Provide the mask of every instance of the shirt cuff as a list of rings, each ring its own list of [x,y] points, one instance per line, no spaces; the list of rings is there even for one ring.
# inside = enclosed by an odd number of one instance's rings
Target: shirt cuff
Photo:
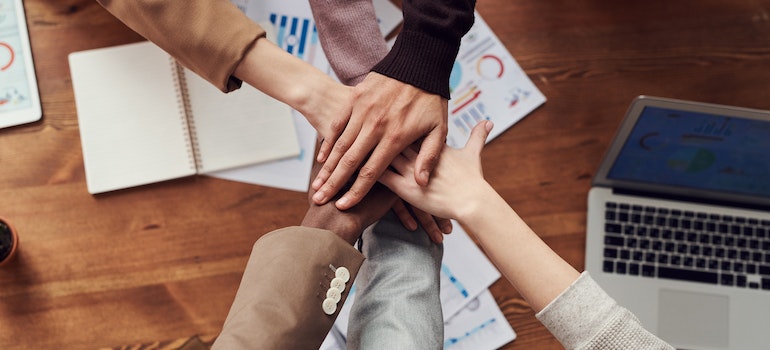
[[[449,84],[450,73],[459,49],[460,42],[450,43],[418,32],[408,31],[402,31],[397,37],[393,47],[386,57],[381,60],[372,70],[376,72],[414,86],[433,94],[437,94],[447,99],[450,99]]]
[[[620,309],[615,300],[610,297],[590,276],[588,272],[584,272],[569,287],[542,310],[535,315],[557,339],[568,349],[574,349],[593,338],[596,333],[604,328],[605,324],[612,321],[617,315]]]

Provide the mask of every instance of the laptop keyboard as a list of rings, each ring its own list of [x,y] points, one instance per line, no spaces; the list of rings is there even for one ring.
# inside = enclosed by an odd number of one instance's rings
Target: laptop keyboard
[[[644,276],[763,290],[770,290],[770,221],[751,218],[646,206],[632,205],[625,203],[607,202],[605,208],[605,230],[603,271],[610,273]]]

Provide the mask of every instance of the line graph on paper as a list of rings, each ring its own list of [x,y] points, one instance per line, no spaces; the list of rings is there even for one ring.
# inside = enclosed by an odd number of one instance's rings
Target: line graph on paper
[[[516,338],[516,334],[502,313],[490,292],[486,290],[471,301],[453,317],[446,321],[444,327],[444,349],[463,350],[496,349]]]
[[[472,340],[471,338],[478,335],[480,333],[486,328],[490,327],[496,322],[496,318],[491,318],[486,321],[462,334],[445,340],[444,345],[444,349],[447,349],[463,341]]]
[[[447,265],[443,264],[441,266],[441,293],[442,303],[447,299],[458,299],[456,298],[464,299],[469,297],[469,293],[465,288],[460,280],[454,275]]]

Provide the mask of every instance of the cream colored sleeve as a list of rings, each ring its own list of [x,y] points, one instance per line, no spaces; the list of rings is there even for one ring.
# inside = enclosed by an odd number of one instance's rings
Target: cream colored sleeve
[[[631,312],[619,305],[593,280],[587,272],[583,272],[577,280],[540,312],[535,315],[560,342],[567,349],[591,350],[634,349],[648,349],[675,350],[671,346],[645,329]]]
[[[227,0],[96,0],[105,8],[129,27],[166,51],[183,65],[198,74],[221,90],[227,92],[239,88],[242,82],[232,75],[235,69],[256,40],[265,35],[265,31],[241,12],[237,7]]]

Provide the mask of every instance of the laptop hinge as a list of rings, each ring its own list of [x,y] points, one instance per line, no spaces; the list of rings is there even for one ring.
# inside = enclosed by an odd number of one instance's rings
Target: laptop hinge
[[[688,196],[676,194],[654,192],[616,188],[612,190],[613,194],[636,196],[648,198],[654,198],[693,203],[723,206],[746,209],[770,212],[770,205],[765,205],[753,203],[745,203],[707,198]]]

